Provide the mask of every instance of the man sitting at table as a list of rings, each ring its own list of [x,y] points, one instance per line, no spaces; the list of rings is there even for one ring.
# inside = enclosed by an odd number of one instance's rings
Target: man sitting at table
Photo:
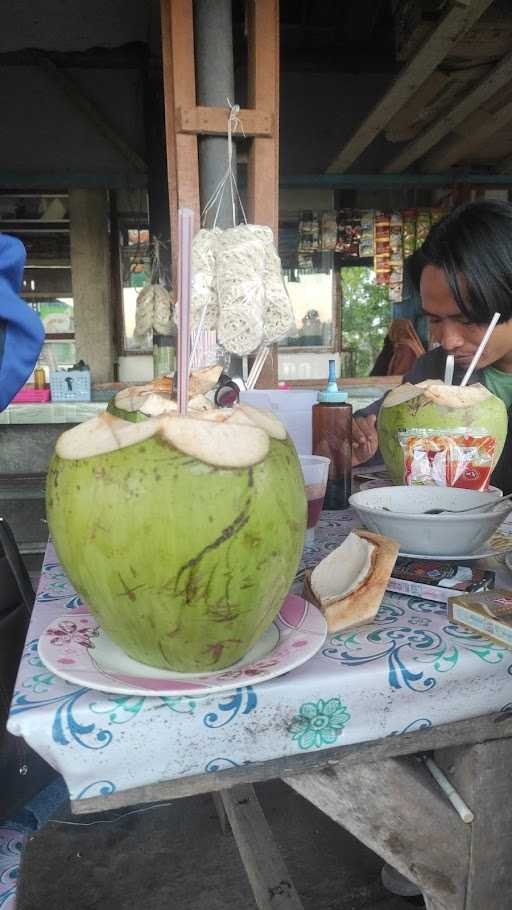
[[[509,427],[504,450],[492,476],[492,482],[506,493],[512,491],[512,205],[505,202],[482,200],[460,206],[432,227],[423,245],[411,258],[411,277],[421,296],[423,310],[429,319],[433,336],[439,346],[420,357],[403,379],[414,384],[427,379],[444,379],[447,354],[453,354],[455,361],[454,384],[459,384],[476,351],[495,312],[499,312],[501,317],[490,338],[471,377],[470,382],[480,382],[505,403],[509,416]],[[353,465],[359,465],[373,459],[378,451],[376,417],[382,403],[381,399],[353,415]]]

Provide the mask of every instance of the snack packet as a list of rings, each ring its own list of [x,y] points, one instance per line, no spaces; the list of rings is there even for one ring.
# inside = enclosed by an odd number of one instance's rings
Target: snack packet
[[[488,488],[495,461],[496,449],[496,438],[488,434],[485,429],[473,429],[465,428],[450,430],[443,430],[435,429],[412,429],[398,434],[404,460],[404,484],[409,485],[427,485],[456,487],[482,491]]]

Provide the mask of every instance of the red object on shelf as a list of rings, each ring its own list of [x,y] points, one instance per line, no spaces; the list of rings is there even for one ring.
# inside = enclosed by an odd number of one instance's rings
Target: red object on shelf
[[[18,404],[38,403],[49,402],[50,400],[50,389],[22,388],[14,397],[11,403]]]

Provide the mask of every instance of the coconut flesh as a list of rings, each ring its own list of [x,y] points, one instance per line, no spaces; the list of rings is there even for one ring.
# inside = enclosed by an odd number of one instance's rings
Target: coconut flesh
[[[269,626],[282,605],[300,561],[306,522],[306,502],[300,462],[283,425],[272,413],[245,406],[222,410],[190,410],[185,418],[168,409],[169,399],[161,395],[163,411],[151,400],[151,415],[135,422],[105,413],[69,430],[60,437],[48,472],[47,511],[50,531],[65,571],[103,629],[129,656],[148,665],[185,672],[212,671],[234,664]]]
[[[495,464],[498,460],[506,439],[508,424],[507,410],[504,403],[481,384],[477,383],[464,387],[447,385],[441,380],[426,380],[418,384],[405,383],[392,390],[385,398],[379,413],[377,425],[380,451],[394,484],[402,484],[404,479],[403,452],[397,435],[403,431],[421,429],[437,431],[462,429],[483,431],[496,438],[496,449]]]
[[[374,555],[376,548],[374,544],[352,532],[351,532],[340,546],[332,552],[319,563],[311,573],[310,583],[314,594],[320,603],[325,606],[348,596],[356,590],[366,581],[372,570]]]

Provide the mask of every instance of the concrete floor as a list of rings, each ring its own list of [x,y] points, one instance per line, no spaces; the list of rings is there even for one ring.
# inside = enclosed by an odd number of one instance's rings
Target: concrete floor
[[[211,797],[203,795],[127,814],[130,810],[85,817],[70,825],[62,822],[73,821],[65,806],[58,814],[59,821],[51,822],[28,842],[23,859],[18,894],[17,910],[195,910],[257,910],[231,832],[223,836]],[[306,910],[411,910],[410,904],[385,892],[380,883],[381,860],[279,780],[256,786],[261,804]]]

